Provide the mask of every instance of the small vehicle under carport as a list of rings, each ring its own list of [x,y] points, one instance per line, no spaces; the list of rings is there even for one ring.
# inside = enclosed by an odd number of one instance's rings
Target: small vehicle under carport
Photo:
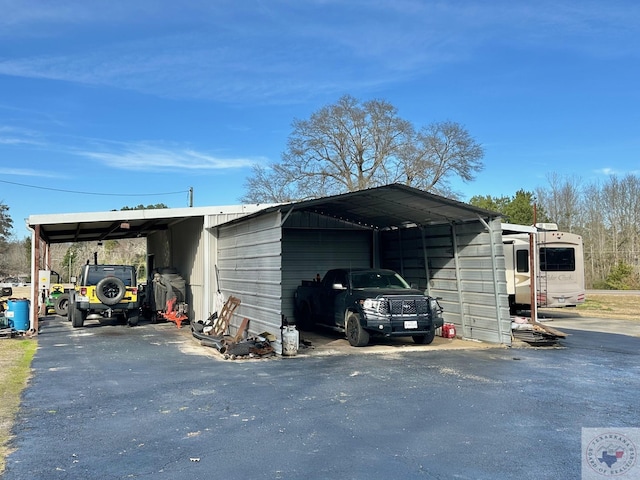
[[[384,336],[388,337],[411,336],[417,344],[431,344],[435,336],[435,330],[443,325],[442,309],[437,300],[412,287],[395,271],[383,269],[354,269],[330,269],[320,281],[304,281],[297,288],[295,294],[295,311],[296,325],[302,330],[311,330],[317,325],[323,325],[344,330],[350,345],[358,347],[368,345],[371,336]]]
[[[45,299],[45,306],[47,314],[52,313],[62,316],[67,316],[68,312],[70,291],[74,285],[61,283],[60,274],[52,270],[48,273],[51,279],[51,285],[49,289],[49,293]]]
[[[82,327],[86,320],[119,317],[130,326],[135,326],[138,322],[140,311],[135,267],[127,265],[92,265],[86,264],[83,268],[75,287],[71,292],[69,302],[69,319],[74,327]]]

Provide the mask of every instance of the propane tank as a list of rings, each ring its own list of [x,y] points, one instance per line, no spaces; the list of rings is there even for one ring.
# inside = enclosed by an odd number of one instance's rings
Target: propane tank
[[[294,356],[297,354],[299,345],[299,333],[294,325],[288,325],[282,327],[282,356]]]
[[[447,338],[455,338],[456,334],[455,324],[451,323],[444,323],[442,329],[442,337]]]

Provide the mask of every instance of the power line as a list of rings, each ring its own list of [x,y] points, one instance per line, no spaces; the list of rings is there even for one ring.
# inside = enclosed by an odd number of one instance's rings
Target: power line
[[[123,197],[142,196],[152,196],[171,195],[189,193],[189,190],[183,190],[174,192],[154,193],[149,193],[145,194],[137,193],[122,194],[116,193],[109,193],[89,192],[69,190],[38,186],[7,181],[5,180],[0,180],[0,183],[8,184],[30,188],[43,190],[54,191],[65,193],[100,196],[119,196]]]

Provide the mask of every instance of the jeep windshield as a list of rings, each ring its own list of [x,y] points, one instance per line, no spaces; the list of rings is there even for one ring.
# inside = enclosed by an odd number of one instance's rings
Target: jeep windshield
[[[410,289],[410,287],[404,279],[394,272],[377,271],[373,272],[370,271],[366,272],[351,272],[352,286],[355,289]]]

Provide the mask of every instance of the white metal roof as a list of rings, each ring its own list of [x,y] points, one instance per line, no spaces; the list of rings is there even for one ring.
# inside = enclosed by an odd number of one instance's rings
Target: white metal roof
[[[169,225],[179,222],[186,218],[203,217],[207,215],[233,213],[243,213],[248,214],[264,208],[269,205],[232,205],[228,206],[194,207],[186,208],[130,210],[124,210],[101,212],[70,213],[58,214],[32,215],[27,218],[27,225],[31,228],[35,228],[36,224],[40,226],[40,236],[50,244],[56,243],[90,241],[101,241],[115,239],[133,238],[148,235],[150,232],[167,229]]]

